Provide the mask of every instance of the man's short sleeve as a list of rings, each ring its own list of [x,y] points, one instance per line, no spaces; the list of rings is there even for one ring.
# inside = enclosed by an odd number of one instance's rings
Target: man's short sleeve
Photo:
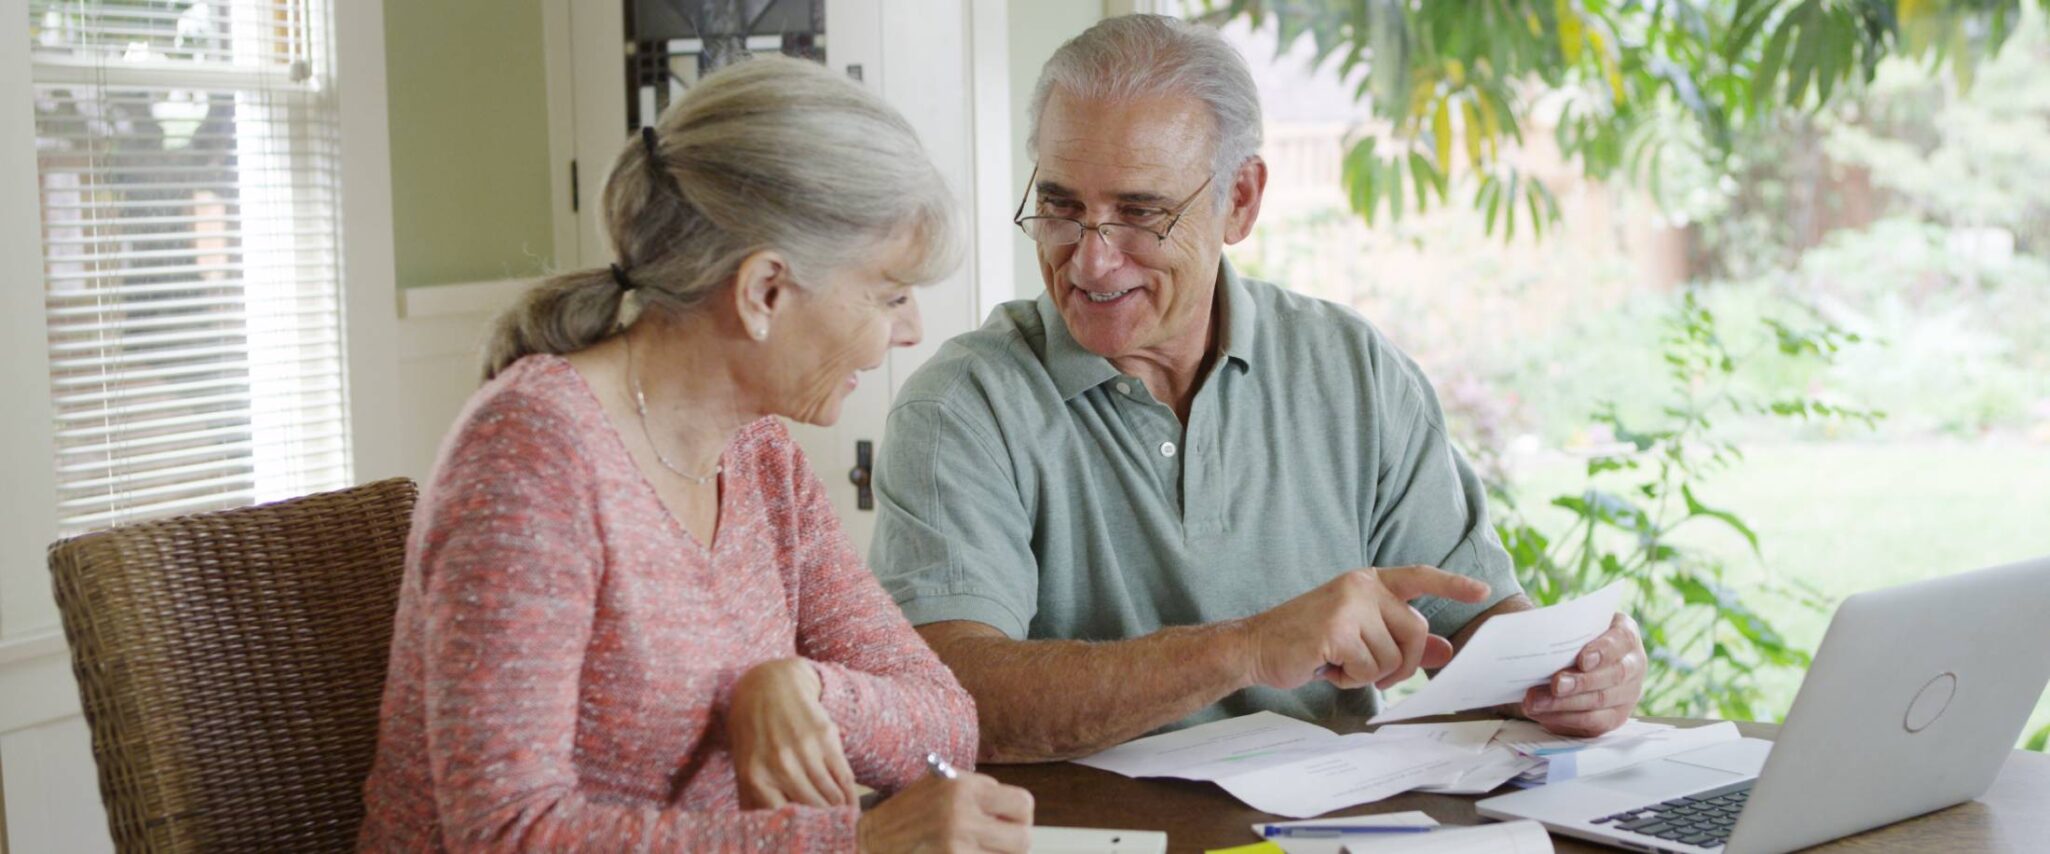
[[[963,619],[993,626],[1014,639],[1024,639],[1037,608],[1039,571],[1031,547],[1031,517],[1023,504],[1014,471],[994,438],[963,420],[943,402],[922,400],[898,403],[890,413],[875,472],[877,518],[870,553],[870,566],[913,625]]]
[[[1510,560],[1489,519],[1485,486],[1448,438],[1434,393],[1415,365],[1402,358],[1406,382],[1391,385],[1404,390],[1408,405],[1390,407],[1388,411],[1407,413],[1380,433],[1389,440],[1384,444],[1369,547],[1374,566],[1427,565],[1480,580],[1490,586],[1490,594],[1478,604],[1426,596],[1415,603],[1430,624],[1432,633],[1449,637],[1486,610],[1521,591]]]

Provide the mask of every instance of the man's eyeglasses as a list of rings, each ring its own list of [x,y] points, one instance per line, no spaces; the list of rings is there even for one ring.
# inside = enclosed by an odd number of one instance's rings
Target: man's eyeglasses
[[[1165,221],[1165,225],[1157,229],[1144,224],[1113,221],[1086,223],[1070,217],[1037,215],[1024,217],[1023,212],[1032,195],[1037,172],[1036,166],[1027,182],[1027,188],[1014,216],[1014,223],[1029,237],[1043,246],[1055,247],[1078,244],[1090,230],[1101,236],[1109,246],[1127,254],[1144,254],[1158,249],[1189,207],[1214,180],[1209,177],[1190,195],[1172,208],[1155,212],[1150,218]]]

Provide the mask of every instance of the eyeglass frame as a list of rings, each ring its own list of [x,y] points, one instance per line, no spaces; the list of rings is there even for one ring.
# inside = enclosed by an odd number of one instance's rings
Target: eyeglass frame
[[[1110,248],[1118,248],[1109,235],[1101,231],[1106,225],[1133,229],[1154,236],[1156,240],[1156,248],[1165,242],[1172,230],[1181,220],[1190,206],[1214,181],[1215,175],[1208,176],[1198,188],[1174,207],[1166,210],[1173,217],[1165,227],[1157,231],[1149,227],[1111,220],[1091,224],[1075,218],[1044,215],[1024,216],[1024,209],[1032,197],[1037,173],[1037,164],[1028,177],[1024,194],[1014,214],[1013,224],[1021,229],[1029,238],[1033,235],[1025,229],[1025,222],[1030,219],[1057,220],[1071,222],[1078,226],[1083,232],[1074,243],[1052,244],[1059,246],[1079,245],[1086,240],[1086,233],[1095,232]],[[1036,245],[1041,242],[1034,238]]]

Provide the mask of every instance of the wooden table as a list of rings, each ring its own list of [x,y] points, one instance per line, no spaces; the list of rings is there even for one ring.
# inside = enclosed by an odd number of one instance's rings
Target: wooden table
[[[1212,783],[1161,779],[1137,780],[1065,762],[1039,765],[988,765],[978,769],[1002,781],[1031,790],[1036,800],[1035,822],[1042,825],[1167,831],[1171,852],[1194,852],[1256,842],[1249,825],[1286,819],[1257,811],[1237,800]],[[1991,790],[1978,800],[1840,840],[1812,850],[1847,852],[1884,851],[1967,851],[2050,852],[2050,755],[2015,751]],[[1340,816],[1421,810],[1447,826],[1480,823],[1473,803],[1483,797],[1411,793],[1331,813]],[[1606,852],[1617,851],[1555,834],[1553,841],[1559,851]],[[1738,723],[1744,735],[1771,740],[1777,732],[1776,724]],[[1339,733],[1369,731],[1360,718],[1323,722]],[[1665,722],[1687,727],[1708,722],[1663,718]]]

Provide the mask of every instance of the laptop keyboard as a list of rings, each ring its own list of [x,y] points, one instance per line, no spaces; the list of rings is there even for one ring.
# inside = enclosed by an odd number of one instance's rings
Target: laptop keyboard
[[[1605,825],[1660,839],[1707,848],[1721,847],[1727,840],[1750,793],[1754,779],[1676,799],[1665,801],[1592,820],[1594,824]]]

